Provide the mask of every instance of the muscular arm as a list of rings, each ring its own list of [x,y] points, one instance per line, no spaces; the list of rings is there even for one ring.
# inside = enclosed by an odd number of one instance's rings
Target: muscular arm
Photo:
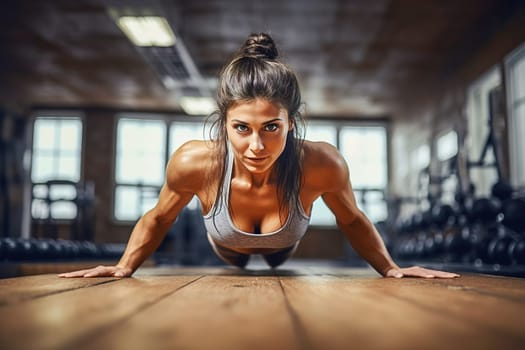
[[[373,225],[363,212],[358,209],[350,181],[349,171],[345,160],[335,148],[326,144],[312,145],[311,157],[315,170],[306,175],[312,177],[310,185],[319,189],[325,202],[334,214],[336,218],[338,226],[345,235],[356,252],[363,258],[380,274],[385,277],[398,277],[409,276],[430,278],[435,277],[459,277],[455,274],[422,268],[417,266],[406,268],[400,268],[393,260],[387,250],[381,237]]]
[[[338,226],[345,235],[356,252],[372,266],[381,276],[386,276],[388,271],[399,268],[394,262],[390,256],[381,237],[373,225],[361,210],[358,209],[350,181],[348,168],[343,158],[336,154],[331,155],[334,164],[329,164],[329,167],[333,167],[332,174],[334,174],[331,188],[321,196],[324,201],[334,214],[336,218]]]
[[[156,206],[141,217],[133,229],[125,251],[117,266],[122,268],[131,270],[132,273],[158,248],[169,228],[185,205],[192,199],[194,193],[180,193],[170,188],[166,183],[161,190],[158,202]]]
[[[158,201],[155,207],[143,215],[137,222],[132,231],[123,256],[115,266],[100,266],[90,269],[76,271],[58,275],[62,277],[90,277],[105,276],[124,277],[131,276],[142,263],[158,248],[169,228],[184,207],[199,190],[203,183],[204,173],[202,166],[206,164],[206,160],[201,156],[210,152],[200,142],[193,142],[183,146],[173,155],[167,167],[166,174],[166,180],[160,192]]]

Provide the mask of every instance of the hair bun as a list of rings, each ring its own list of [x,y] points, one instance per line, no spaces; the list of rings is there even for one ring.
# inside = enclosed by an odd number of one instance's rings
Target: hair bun
[[[264,33],[260,33],[256,34],[251,34],[244,44],[241,49],[242,54],[245,56],[258,58],[275,59],[278,57],[278,51],[275,44],[273,40],[268,34]]]

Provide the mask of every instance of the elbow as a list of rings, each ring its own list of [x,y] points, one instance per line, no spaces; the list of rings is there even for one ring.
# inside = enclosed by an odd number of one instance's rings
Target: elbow
[[[365,219],[364,215],[360,210],[356,215],[341,217],[336,218],[336,222],[338,227],[342,230],[361,225]]]

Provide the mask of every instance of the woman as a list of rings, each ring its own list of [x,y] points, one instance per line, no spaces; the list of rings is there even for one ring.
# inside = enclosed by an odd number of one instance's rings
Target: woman
[[[459,275],[416,267],[400,268],[391,259],[378,232],[357,206],[350,182],[347,164],[337,149],[326,143],[303,141],[301,135],[302,120],[300,115],[301,97],[296,77],[292,70],[278,60],[278,52],[272,38],[266,34],[252,34],[234,57],[222,70],[219,81],[216,117],[213,127],[215,135],[212,141],[190,141],[174,152],[167,166],[165,183],[160,193],[158,203],[138,221],[132,232],[125,252],[116,266],[100,266],[95,268],[62,274],[61,277],[130,276],[157,247],[183,207],[196,195],[201,203],[209,241],[218,256],[228,263],[242,268],[246,265],[251,254],[261,254],[272,268],[278,266],[291,256],[306,231],[313,202],[321,196],[336,217],[339,228],[345,233],[354,249],[383,277],[400,277],[406,276],[451,278]]]

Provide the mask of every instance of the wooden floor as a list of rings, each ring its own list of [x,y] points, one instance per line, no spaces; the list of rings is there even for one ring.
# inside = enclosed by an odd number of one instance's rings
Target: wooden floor
[[[261,269],[245,272],[228,268],[147,268],[139,270],[133,278],[62,279],[50,274],[13,278],[0,280],[0,349],[250,349],[525,349],[525,279],[470,274],[454,280],[384,279],[371,270],[297,265],[290,264],[277,271]]]

